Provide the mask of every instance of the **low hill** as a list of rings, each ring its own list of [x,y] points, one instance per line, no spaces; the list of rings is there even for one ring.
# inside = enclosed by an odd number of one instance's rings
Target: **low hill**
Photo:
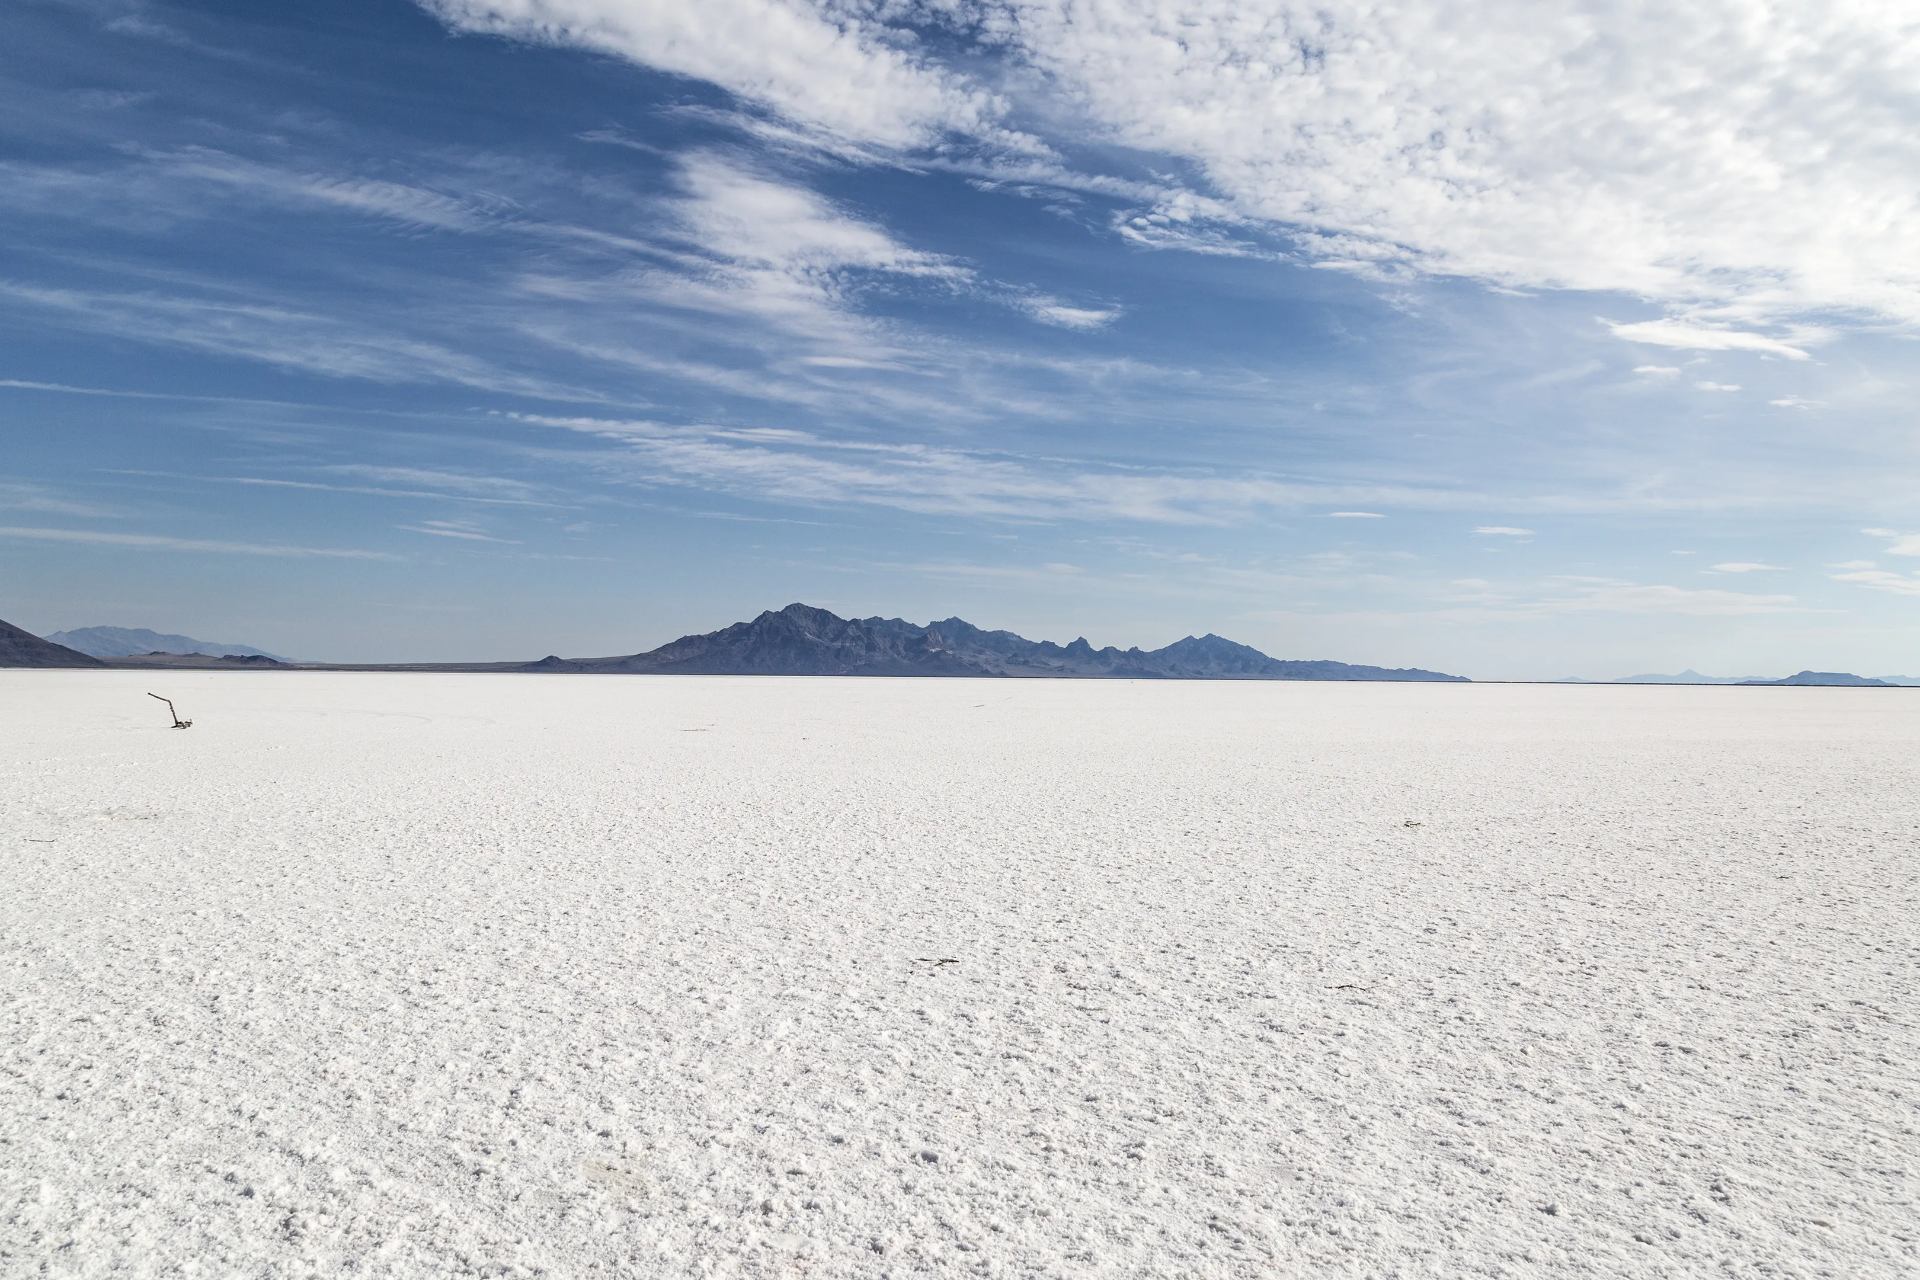
[[[895,618],[844,619],[827,611],[797,603],[712,633],[686,636],[650,652],[622,657],[579,659],[545,658],[520,670],[554,672],[811,675],[1062,677],[1066,678],[1459,681],[1466,678],[1418,669],[1390,669],[1328,661],[1284,661],[1215,635],[1186,638],[1158,650],[1094,648],[1082,637],[1065,646],[1032,641],[1007,631],[984,631],[956,617],[920,626]]]
[[[102,659],[106,665],[117,668],[194,668],[218,670],[274,670],[289,669],[290,665],[263,655],[245,655],[229,654],[216,656],[202,653],[185,653],[154,652],[140,655]]]
[[[0,667],[59,668],[85,667],[97,668],[105,665],[95,657],[37,636],[0,620]]]
[[[1898,687],[1887,681],[1862,677],[1851,673],[1819,672],[1806,670],[1780,680],[1746,680],[1739,682],[1744,685],[1785,686],[1868,687]]]

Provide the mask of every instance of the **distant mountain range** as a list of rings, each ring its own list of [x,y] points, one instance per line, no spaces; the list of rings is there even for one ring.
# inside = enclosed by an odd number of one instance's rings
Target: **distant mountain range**
[[[1007,631],[984,631],[956,617],[921,627],[896,618],[844,619],[828,611],[797,603],[710,634],[686,636],[650,652],[622,657],[567,659],[552,656],[519,669],[528,672],[1053,677],[1086,678],[1409,681],[1466,681],[1463,677],[1416,669],[1392,669],[1327,661],[1283,661],[1215,635],[1186,638],[1158,650],[1094,648],[1083,638],[1064,646],[1032,641]]]
[[[1609,681],[1590,681],[1573,677],[1551,682],[1585,684],[1594,683],[1660,685],[1816,685],[1842,687],[1904,686],[1920,685],[1920,677],[1892,675],[1875,678],[1866,678],[1848,673],[1826,673],[1805,671],[1777,680],[1760,677],[1711,677],[1690,669],[1674,675],[1646,674],[1624,677]]]
[[[1674,675],[1646,674],[1624,677],[1608,682],[1620,684],[1738,684],[1762,681],[1761,677],[1710,677],[1690,669]]]
[[[45,639],[98,658],[113,658],[137,656],[160,652],[175,654],[204,654],[210,657],[235,656],[259,656],[281,661],[286,660],[253,647],[204,641],[178,634],[158,633],[148,629],[95,626],[52,633]]]
[[[1160,679],[1465,682],[1467,678],[1416,668],[1391,669],[1326,660],[1281,660],[1216,635],[1190,636],[1158,650],[1093,648],[1083,637],[1063,646],[1002,631],[985,631],[957,617],[921,626],[896,618],[844,619],[826,610],[797,603],[712,633],[686,636],[649,652],[615,657],[565,659],[553,655],[534,663],[296,664],[247,646],[223,644],[143,629],[91,627],[38,637],[0,620],[0,667],[82,667],[503,672],[1017,677]],[[1862,677],[1849,673],[1803,671],[1783,679],[1711,677],[1690,669],[1675,675],[1646,674],[1609,681],[1564,680],[1553,683],[1605,684],[1881,687],[1920,685],[1917,676]]]

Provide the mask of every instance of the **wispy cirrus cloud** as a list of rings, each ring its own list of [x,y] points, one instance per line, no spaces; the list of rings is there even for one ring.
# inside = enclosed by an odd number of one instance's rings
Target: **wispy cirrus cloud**
[[[522,420],[619,443],[621,451],[600,461],[627,478],[645,483],[695,486],[765,500],[820,506],[878,506],[910,511],[1026,521],[1072,520],[1132,520],[1181,526],[1239,522],[1260,511],[1285,510],[1356,498],[1420,505],[1458,504],[1461,495],[1414,489],[1305,483],[1242,473],[1150,470],[929,445],[830,439],[802,430],[671,425],[642,421],[521,415]]]
[[[235,302],[152,293],[108,292],[0,281],[0,294],[37,307],[72,326],[137,341],[247,359],[324,376],[387,383],[442,382],[551,400],[596,401],[605,397],[504,370],[483,358],[436,343],[372,328],[363,318],[348,319],[267,303]]]
[[[41,485],[6,482],[0,482],[0,510],[28,511],[41,513],[82,517],[115,517],[123,514],[112,508],[95,503],[75,501]]]
[[[200,552],[291,558],[330,558],[360,560],[398,560],[402,558],[389,553],[352,549],[320,548],[267,543],[253,543],[87,530],[0,526],[0,537],[29,540],[83,544],[134,549]]]
[[[263,163],[206,147],[187,147],[170,150],[130,147],[127,152],[150,167],[151,171],[178,184],[197,183],[232,189],[256,198],[361,213],[414,227],[453,231],[471,231],[500,222],[509,205],[497,197],[480,197],[470,191],[452,194],[421,186],[354,175],[307,171]]]
[[[410,232],[438,231],[467,233],[514,228],[512,202],[474,189],[469,175],[442,175],[442,179],[467,179],[449,190],[294,163],[271,163],[205,146],[156,148],[127,143],[85,164],[0,162],[0,208],[84,218],[105,225],[147,231],[175,224],[218,218],[224,206],[238,201],[250,209],[356,214]]]
[[[535,495],[543,493],[542,487],[518,478],[434,468],[411,467],[358,463],[320,465],[317,470],[333,474],[356,476],[381,484],[419,486],[410,492],[455,496],[520,505],[543,505],[535,502]]]
[[[400,525],[396,527],[402,530],[426,535],[460,540],[509,545],[523,545],[520,540],[502,538],[485,533],[475,522],[428,520],[415,525]]]
[[[523,481],[415,468],[383,467],[367,464],[313,464],[303,468],[308,472],[361,475],[435,487],[402,488],[378,484],[348,484],[265,476],[200,474],[125,468],[112,468],[108,474],[187,480],[200,483],[358,494],[386,497],[416,499],[420,498],[494,505],[571,509],[578,504],[537,498],[529,495],[544,491]]]

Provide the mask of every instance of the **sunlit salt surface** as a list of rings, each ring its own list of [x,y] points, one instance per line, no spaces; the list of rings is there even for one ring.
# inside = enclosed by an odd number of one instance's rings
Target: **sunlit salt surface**
[[[1916,907],[1920,820],[1920,690],[1669,688],[222,673],[0,672],[0,1274],[513,1275],[1894,1275],[1917,1268]],[[175,732],[148,689],[172,697],[194,727]]]

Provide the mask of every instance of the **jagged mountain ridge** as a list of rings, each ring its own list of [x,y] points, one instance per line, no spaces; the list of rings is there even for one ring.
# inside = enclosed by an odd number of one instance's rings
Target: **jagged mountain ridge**
[[[75,667],[101,667],[107,665],[91,656],[34,635],[14,625],[0,621],[0,667],[68,668]]]
[[[1185,638],[1158,650],[1094,648],[1082,637],[1067,645],[1032,641],[1007,631],[985,631],[957,617],[920,626],[895,618],[844,619],[825,610],[797,603],[709,634],[686,636],[645,654],[595,659],[547,658],[520,669],[545,672],[1013,677],[1421,681],[1463,681],[1467,678],[1417,669],[1389,669],[1327,661],[1283,661],[1215,635]]]

